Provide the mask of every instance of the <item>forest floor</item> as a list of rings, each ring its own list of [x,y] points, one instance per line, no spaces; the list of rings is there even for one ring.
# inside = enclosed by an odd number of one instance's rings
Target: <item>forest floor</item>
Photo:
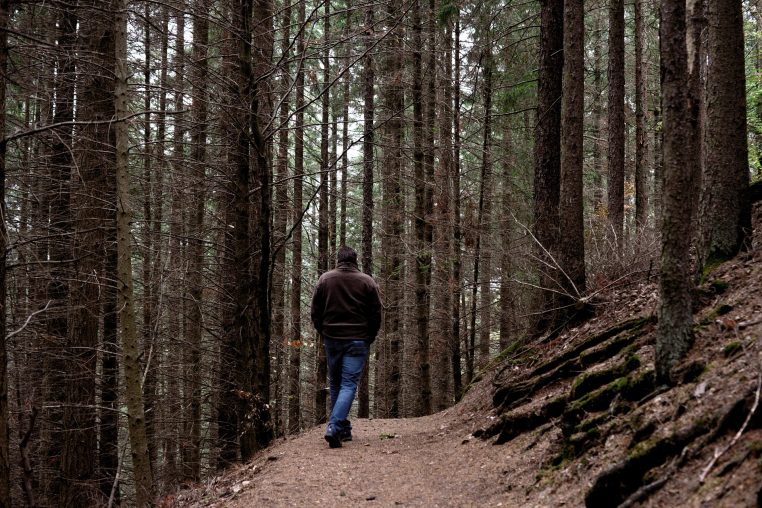
[[[596,316],[578,327],[492,362],[460,403],[446,411],[422,418],[354,421],[353,441],[338,449],[328,449],[321,426],[277,442],[249,464],[239,466],[207,482],[163,499],[163,506],[216,507],[293,506],[481,506],[540,507],[565,506],[760,506],[762,491],[762,408],[758,408],[762,381],[762,206],[755,207],[755,232],[752,250],[712,270],[700,286],[695,311],[695,344],[678,369],[680,383],[670,389],[653,385],[653,364],[658,293],[655,276],[611,291],[597,298]]]

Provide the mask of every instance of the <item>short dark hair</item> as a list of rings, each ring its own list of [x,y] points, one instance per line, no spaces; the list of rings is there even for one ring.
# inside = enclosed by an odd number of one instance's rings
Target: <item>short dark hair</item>
[[[341,246],[337,253],[337,263],[343,263],[348,262],[357,265],[357,252],[353,248],[346,246]]]

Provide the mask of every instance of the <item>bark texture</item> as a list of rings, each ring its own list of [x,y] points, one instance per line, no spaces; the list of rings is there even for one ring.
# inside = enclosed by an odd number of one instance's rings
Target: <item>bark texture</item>
[[[121,331],[126,399],[128,418],[128,429],[136,495],[136,503],[139,508],[153,505],[154,486],[148,449],[142,393],[142,371],[140,363],[140,343],[136,327],[131,262],[132,253],[130,227],[131,214],[129,201],[128,140],[127,123],[123,120],[127,115],[127,9],[126,0],[115,0],[114,30],[116,73],[114,96],[116,120],[114,127],[116,148],[117,230],[117,283],[119,318]]]
[[[701,259],[707,265],[730,258],[743,248],[751,230],[751,215],[748,191],[749,182],[744,54],[743,17],[741,3],[733,0],[709,0],[707,4],[708,32],[707,52],[706,141],[704,176],[700,207],[701,233]]]
[[[625,90],[624,57],[624,0],[611,0],[609,8],[609,27],[608,102],[608,233],[612,244],[619,253],[623,245],[624,223],[624,172],[625,138],[624,95]]]
[[[671,369],[687,352],[692,341],[691,280],[687,260],[689,253],[691,238],[691,196],[684,190],[690,186],[690,169],[686,164],[690,128],[687,113],[687,67],[685,2],[681,0],[661,0],[661,65],[664,112],[664,189],[661,233],[660,300],[656,350],[656,364],[657,378],[668,383],[671,379]]]
[[[540,261],[535,264],[539,276],[538,285],[545,290],[539,290],[536,296],[535,311],[537,315],[535,324],[531,328],[541,333],[553,322],[557,298],[550,290],[557,290],[554,278],[555,274],[549,273],[548,265],[552,266],[546,252],[554,253],[558,246],[559,228],[561,113],[562,73],[558,71],[563,68],[563,0],[541,0],[540,57],[537,98],[537,122],[535,131],[534,220],[534,236],[540,245],[535,247],[536,255]]]
[[[561,266],[566,275],[560,277],[567,294],[565,305],[569,305],[578,299],[585,291],[585,255],[583,209],[583,127],[584,105],[584,11],[583,0],[566,0],[564,8],[564,50],[561,155],[560,207],[559,212],[561,225],[559,257]]]

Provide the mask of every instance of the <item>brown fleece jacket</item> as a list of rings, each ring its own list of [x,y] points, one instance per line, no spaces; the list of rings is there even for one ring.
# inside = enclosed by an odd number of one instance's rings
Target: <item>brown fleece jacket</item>
[[[321,275],[315,290],[311,305],[311,319],[317,331],[325,337],[334,339],[361,340],[374,341],[381,325],[381,304],[378,287],[372,277],[359,271],[355,263],[338,263],[336,268]]]

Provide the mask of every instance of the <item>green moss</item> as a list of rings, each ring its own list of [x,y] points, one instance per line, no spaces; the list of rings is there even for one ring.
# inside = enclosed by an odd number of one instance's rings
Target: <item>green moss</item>
[[[572,400],[578,399],[593,390],[615,379],[622,377],[635,370],[641,365],[638,355],[628,354],[624,362],[606,370],[585,373],[579,376],[574,382],[570,391],[569,399]]]
[[[546,404],[537,410],[526,413],[507,413],[502,415],[500,421],[495,425],[499,430],[499,436],[494,444],[501,444],[509,441],[522,433],[531,431],[557,417],[563,413],[566,405],[566,397],[561,396],[551,400]]]
[[[497,362],[501,362],[507,358],[511,355],[518,352],[524,346],[524,341],[520,339],[515,341],[510,345],[504,349],[497,355],[495,359]]]
[[[638,346],[634,343],[636,339],[645,333],[645,326],[649,321],[644,318],[636,323],[630,328],[622,331],[612,339],[600,346],[580,353],[579,358],[581,366],[589,366],[614,356],[620,351],[626,351],[625,356],[637,350]]]
[[[637,401],[652,393],[656,386],[656,380],[654,370],[649,370],[636,377],[630,379],[626,386],[622,390],[622,394],[625,399],[631,401]]]
[[[576,432],[588,432],[594,429],[598,429],[599,426],[606,422],[609,418],[608,414],[601,415],[585,419],[575,428]]]
[[[644,475],[643,480],[643,484],[646,485],[651,483],[659,479],[659,476],[656,470],[650,470]]]
[[[623,356],[627,358],[631,356],[635,355],[636,351],[640,350],[640,345],[633,343],[626,347],[622,352]]]
[[[551,459],[550,464],[551,469],[555,470],[560,468],[567,463],[575,458],[576,453],[573,445],[567,440],[565,440],[562,449],[560,453]]]
[[[710,284],[710,288],[717,294],[722,294],[728,290],[729,284],[726,282],[719,279],[714,279]]]
[[[724,256],[716,255],[716,254],[709,257],[704,264],[702,272],[702,283],[706,281],[707,277],[726,261],[729,259]]]
[[[575,433],[564,440],[562,448],[559,454],[555,455],[550,462],[551,467],[558,468],[582,455],[584,451],[588,449],[592,443],[600,439],[603,434],[599,428],[594,426],[583,431]]]
[[[637,459],[646,455],[650,453],[655,444],[656,444],[657,440],[650,439],[641,442],[636,445],[629,451],[628,455],[628,459],[632,460]]]
[[[589,442],[599,438],[603,435],[598,427],[593,427],[584,432],[585,438],[585,442]]]
[[[630,379],[627,377],[623,377],[616,380],[608,386],[616,393],[623,391],[630,383]]]
[[[723,349],[723,355],[727,358],[731,357],[742,349],[742,345],[740,341],[733,341],[725,346]]]
[[[636,401],[641,399],[653,391],[655,384],[655,377],[654,372],[649,370],[637,377],[631,376],[623,376],[616,379],[605,386],[597,390],[587,394],[569,405],[568,411],[574,412],[587,411],[600,411],[607,408],[617,394],[621,394],[623,399],[630,401]]]
[[[653,321],[653,317],[645,317],[628,320],[620,323],[610,329],[588,338],[576,346],[559,355],[554,357],[538,366],[530,373],[529,377],[535,377],[552,371],[570,360],[579,361],[581,365],[589,365],[613,356],[636,338],[643,333],[643,329],[646,324]]]
[[[733,306],[723,303],[718,306],[711,311],[701,320],[700,325],[707,325],[713,323],[717,317],[722,316],[727,314],[733,310]]]
[[[614,397],[619,392],[628,385],[629,381],[627,377],[622,377],[615,380],[603,387],[587,394],[578,400],[574,401],[570,406],[570,410],[574,411],[578,410],[585,411],[596,411],[605,409]]]

